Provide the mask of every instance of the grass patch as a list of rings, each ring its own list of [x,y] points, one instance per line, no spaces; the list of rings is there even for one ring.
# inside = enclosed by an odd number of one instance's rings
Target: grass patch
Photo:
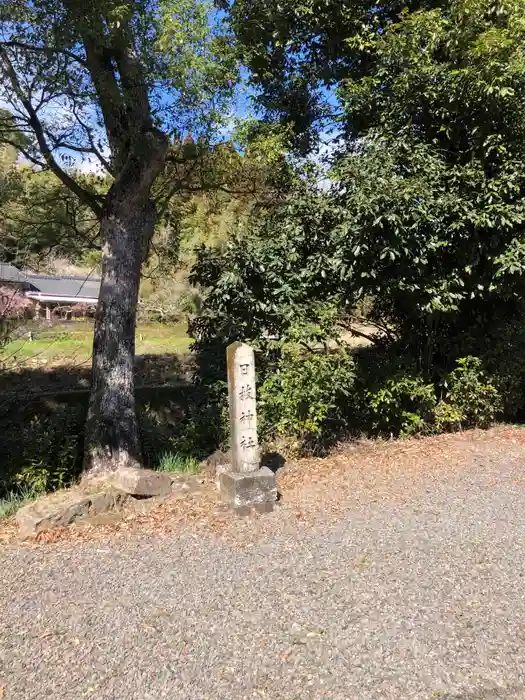
[[[12,491],[0,498],[0,518],[8,517],[16,513],[18,509],[22,507],[26,503],[36,497],[36,493],[30,489],[24,489],[16,491]]]
[[[0,353],[0,365],[21,367],[50,366],[89,363],[92,354],[93,334],[93,324],[85,322],[59,323],[51,328],[37,328],[29,325],[27,331],[17,339],[3,347]],[[159,324],[142,324],[137,327],[136,336],[136,355],[152,355],[187,354],[191,342],[186,333],[186,324],[167,325]],[[33,340],[29,341],[28,334],[31,329],[33,333]]]
[[[160,457],[157,468],[160,471],[180,473],[191,474],[195,474],[199,473],[201,468],[198,460],[192,457],[188,457],[172,452],[165,452]]]

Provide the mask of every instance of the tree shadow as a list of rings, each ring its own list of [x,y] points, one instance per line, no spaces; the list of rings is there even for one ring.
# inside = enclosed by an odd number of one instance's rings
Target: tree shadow
[[[84,365],[50,368],[25,368],[21,371],[4,371],[0,375],[0,493],[17,489],[21,472],[29,467],[45,472],[59,469],[68,477],[74,478],[81,472],[84,428],[89,398],[90,368]],[[170,452],[202,459],[219,447],[221,439],[221,407],[209,387],[193,383],[188,364],[175,355],[163,356],[137,356],[136,369],[136,400],[145,466],[156,467],[163,453]]]
[[[20,395],[51,392],[55,393],[66,392],[74,390],[89,390],[91,375],[90,361],[81,362],[51,367],[39,366],[34,367],[28,366],[20,368],[2,370],[0,374],[0,400],[6,393],[15,392]],[[136,386],[165,385],[191,381],[191,363],[175,353],[164,355],[140,355],[135,358],[135,378]]]

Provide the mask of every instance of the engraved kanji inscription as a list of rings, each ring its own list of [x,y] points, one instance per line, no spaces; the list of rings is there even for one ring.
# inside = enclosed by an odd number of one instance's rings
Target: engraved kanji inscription
[[[249,411],[242,412],[240,416],[240,422],[244,425],[250,425],[251,423],[255,418],[254,414],[251,410],[247,410]]]
[[[229,406],[231,436],[232,470],[239,473],[246,473],[257,471],[260,466],[260,458],[257,431],[256,374],[254,350],[249,345],[239,342],[235,342],[228,347],[227,355]]]
[[[255,391],[253,386],[249,385],[242,385],[239,394],[241,400],[254,399],[255,399]]]
[[[241,439],[240,444],[244,451],[245,450],[257,447],[257,441],[251,436],[243,436]]]

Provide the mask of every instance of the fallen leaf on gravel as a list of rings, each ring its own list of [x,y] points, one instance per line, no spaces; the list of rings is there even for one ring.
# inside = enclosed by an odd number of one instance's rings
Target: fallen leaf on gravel
[[[509,449],[525,452],[525,429],[514,426],[499,426],[487,431],[475,430],[429,437],[387,441],[366,440],[339,445],[336,452],[324,458],[313,457],[290,461],[285,472],[278,475],[278,488],[283,497],[282,505],[270,515],[239,519],[223,509],[218,491],[208,481],[208,487],[183,499],[171,498],[146,513],[126,514],[125,520],[107,525],[63,528],[41,533],[31,541],[19,543],[14,517],[0,522],[0,542],[32,547],[79,541],[107,540],[113,538],[146,533],[168,534],[180,530],[202,534],[207,533],[244,548],[265,537],[270,537],[276,523],[288,522],[291,528],[309,528],[322,519],[334,523],[355,503],[407,502],[418,488],[429,489],[429,479],[438,483],[450,475],[475,466],[480,453],[489,449],[493,455],[507,458]],[[356,564],[358,568],[369,566],[365,558]]]

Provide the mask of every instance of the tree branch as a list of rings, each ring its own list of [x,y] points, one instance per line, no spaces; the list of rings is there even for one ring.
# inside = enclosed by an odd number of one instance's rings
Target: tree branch
[[[102,20],[97,18],[98,25],[94,29],[98,29],[98,35],[86,29],[82,32],[82,39],[86,50],[87,64],[98,98],[116,171],[120,170],[125,163],[129,154],[129,142],[127,138],[128,124],[124,100],[117,80],[109,51],[102,43],[105,36]],[[74,15],[77,11],[72,0],[68,0],[67,4]]]
[[[86,124],[82,120],[77,113],[75,109],[73,109],[73,113],[77,121],[80,125],[85,131],[93,151],[109,174],[114,175],[114,170],[109,160],[105,158],[95,144],[92,133],[92,129]]]
[[[184,179],[178,179],[172,187],[168,191],[163,201],[158,210],[159,217],[166,211],[170,201],[177,191],[181,190],[183,186],[181,186],[185,179],[188,179],[191,175],[196,166],[197,161],[193,161],[190,168],[189,172],[185,173]]]
[[[140,133],[151,130],[153,125],[146,79],[139,61],[133,51],[133,40],[129,35],[127,23],[123,23],[115,39],[113,50],[118,69],[125,102],[129,125],[138,127]]]
[[[78,196],[81,201],[91,208],[96,215],[100,218],[102,214],[102,208],[97,200],[91,193],[84,189],[58,165],[46,140],[44,130],[36,111],[21,86],[18,77],[5,48],[0,45],[0,61],[3,65],[4,70],[4,74],[11,84],[15,94],[22,104],[27,113],[30,125],[36,138],[41,152],[48,167],[57,177],[62,183]]]
[[[0,42],[0,46],[11,48],[18,48],[29,51],[48,54],[50,55],[59,54],[66,56],[77,62],[85,68],[87,65],[85,60],[76,54],[66,49],[61,49],[53,47],[49,47],[45,46],[41,47],[24,43],[19,41],[7,41],[3,42]]]

